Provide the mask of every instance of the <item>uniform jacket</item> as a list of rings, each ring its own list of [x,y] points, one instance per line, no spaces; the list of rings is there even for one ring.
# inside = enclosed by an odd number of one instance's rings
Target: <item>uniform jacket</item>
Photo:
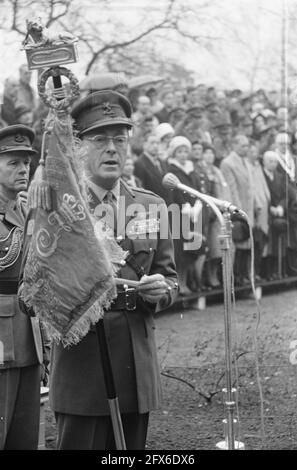
[[[37,364],[43,362],[43,352],[41,334],[37,318],[28,318],[20,309],[16,293],[8,295],[3,293],[0,296],[0,339],[4,352],[4,363],[0,368],[10,368],[27,366]],[[0,199],[0,255],[3,259],[11,245],[11,237],[7,237],[10,231],[16,227],[23,229],[25,218],[23,207],[11,201],[7,202]],[[21,264],[21,252],[15,262],[10,266],[0,271],[0,281],[1,289],[5,287],[5,282],[18,281]]]
[[[160,273],[164,275],[168,284],[172,288],[158,306],[146,303],[138,303],[135,311],[106,311],[104,321],[121,412],[135,412],[144,413],[159,407],[161,391],[159,371],[154,333],[155,327],[153,317],[155,311],[169,306],[173,301],[177,293],[176,276],[171,237],[160,240],[160,234],[154,239],[140,239],[131,240],[126,235],[126,228],[133,226],[134,215],[126,215],[123,219],[123,223],[118,223],[118,243],[126,250],[133,254],[138,265],[146,275]],[[50,388],[50,399],[53,410],[62,413],[93,416],[109,414],[108,404],[103,377],[101,359],[95,326],[79,344],[66,350],[61,346],[54,345],[52,358]],[[166,219],[167,210],[163,200],[154,194],[139,188],[130,188],[121,181],[120,193],[125,199],[126,208],[132,204],[141,204],[147,214],[150,204],[162,204],[162,220]],[[118,273],[119,277],[137,281],[139,277],[131,265],[127,264]],[[99,202],[95,195],[91,193],[90,207],[93,211]],[[129,367],[123,370],[128,361]]]

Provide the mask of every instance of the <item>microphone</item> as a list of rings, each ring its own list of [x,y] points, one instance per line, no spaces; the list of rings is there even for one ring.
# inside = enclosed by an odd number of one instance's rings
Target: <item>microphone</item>
[[[170,189],[179,189],[192,195],[193,196],[203,200],[204,202],[208,203],[212,203],[216,205],[221,211],[228,211],[231,215],[236,214],[246,218],[245,212],[238,208],[234,205],[227,201],[216,198],[202,193],[192,188],[181,183],[177,176],[171,173],[167,173],[163,178],[162,183],[163,187]]]

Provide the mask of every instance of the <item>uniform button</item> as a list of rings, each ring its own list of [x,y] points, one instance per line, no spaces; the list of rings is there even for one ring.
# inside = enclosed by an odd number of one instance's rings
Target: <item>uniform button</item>
[[[125,260],[121,260],[120,264],[121,266],[125,266],[126,265],[126,261]]]
[[[149,250],[151,253],[153,251],[152,247],[150,247]]]

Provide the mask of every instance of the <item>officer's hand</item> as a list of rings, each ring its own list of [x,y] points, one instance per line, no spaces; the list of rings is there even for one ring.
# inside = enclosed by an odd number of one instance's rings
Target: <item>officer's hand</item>
[[[139,295],[146,301],[154,304],[159,302],[162,298],[169,290],[168,285],[165,280],[164,276],[160,274],[153,275],[148,275],[150,276],[144,275],[141,279],[138,288]]]

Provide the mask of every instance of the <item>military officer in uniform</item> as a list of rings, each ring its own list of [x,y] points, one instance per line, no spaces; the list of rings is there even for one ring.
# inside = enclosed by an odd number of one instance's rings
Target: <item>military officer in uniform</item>
[[[37,449],[38,442],[39,422],[41,366],[43,359],[43,351],[41,334],[37,319],[26,316],[20,309],[17,298],[19,272],[21,267],[22,242],[25,219],[25,197],[20,195],[22,191],[26,191],[29,179],[30,158],[36,152],[31,148],[34,137],[33,130],[23,125],[13,125],[0,130],[0,449],[10,450],[29,449]]]
[[[156,311],[168,307],[175,299],[178,289],[171,237],[167,227],[166,236],[162,237],[159,229],[160,217],[162,212],[162,223],[166,222],[167,210],[164,200],[153,193],[137,188],[128,187],[120,178],[127,155],[128,131],[131,126],[131,105],[126,97],[114,91],[97,91],[74,105],[72,114],[77,126],[84,151],[85,167],[89,188],[89,202],[91,211],[98,217],[102,214],[101,207],[107,200],[116,214],[114,229],[120,246],[129,253],[125,263],[118,274],[119,277],[140,282],[138,290],[118,288],[118,295],[104,317],[104,322],[118,397],[127,449],[145,449],[149,412],[159,406],[161,393],[160,379],[154,333],[155,328],[153,316]],[[104,382],[100,352],[95,326],[79,344],[67,349],[54,344],[51,364],[50,397],[51,406],[55,412],[58,428],[58,449],[115,449],[107,397]],[[141,223],[137,223],[131,209],[137,206],[143,210]],[[159,207],[154,216],[149,215],[149,206]],[[124,202],[125,208],[119,206]]]

